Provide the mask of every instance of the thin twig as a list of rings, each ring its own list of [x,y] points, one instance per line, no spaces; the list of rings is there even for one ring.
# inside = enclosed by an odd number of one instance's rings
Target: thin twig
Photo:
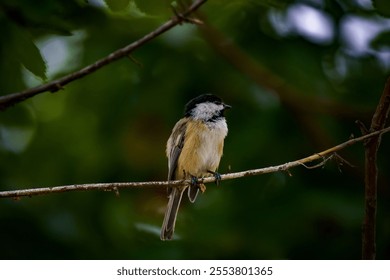
[[[307,165],[303,163],[300,164],[303,166],[307,169],[314,169],[325,166],[326,162],[334,158],[334,154],[332,154],[326,157],[323,157],[321,162],[317,164],[310,166]]]
[[[107,183],[99,183],[67,185],[52,187],[27,189],[10,191],[4,191],[0,192],[0,198],[15,198],[15,199],[26,196],[32,196],[56,193],[75,191],[101,190],[106,191],[115,191],[117,194],[121,188],[136,188],[159,187],[174,187],[191,184],[190,180],[178,180],[174,181],[162,181],[140,182]],[[228,180],[245,177],[277,172],[283,171],[288,172],[291,168],[299,166],[318,160],[323,160],[326,156],[331,155],[356,143],[364,141],[367,139],[381,135],[390,131],[390,127],[349,140],[331,148],[304,158],[294,161],[275,166],[268,167],[221,175],[221,180]],[[199,180],[200,183],[210,183],[215,181],[215,176],[207,177]]]
[[[379,148],[381,140],[381,134],[369,138],[365,143],[365,213],[362,232],[362,259],[375,259],[376,253],[376,222],[377,200],[377,180],[378,176],[377,163],[377,152]],[[379,131],[385,127],[390,108],[390,76],[387,81],[382,95],[373,117],[369,131],[371,133]]]
[[[83,68],[77,71],[45,84],[19,92],[9,94],[4,96],[0,96],[0,110],[4,110],[11,106],[36,95],[48,91],[55,92],[61,89],[69,83],[90,74],[103,67],[119,59],[127,56],[136,49],[177,25],[183,22],[188,22],[195,23],[194,19],[188,20],[186,18],[208,0],[197,0],[183,12],[173,17],[173,18],[166,22],[156,29],[138,40],[114,52],[90,65]]]

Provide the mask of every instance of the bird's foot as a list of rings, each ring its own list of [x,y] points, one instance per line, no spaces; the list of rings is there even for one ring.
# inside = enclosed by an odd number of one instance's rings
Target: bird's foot
[[[199,183],[199,181],[197,177],[192,175],[191,176],[191,187],[198,187]]]
[[[215,183],[218,187],[220,185],[221,177],[221,175],[217,172],[212,171],[208,170],[208,172],[212,174],[215,178]]]

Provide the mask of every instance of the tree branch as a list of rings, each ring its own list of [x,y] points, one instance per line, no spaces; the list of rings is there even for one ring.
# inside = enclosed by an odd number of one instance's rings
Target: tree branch
[[[30,197],[40,195],[65,192],[78,191],[98,190],[109,191],[113,191],[117,192],[119,188],[135,188],[158,187],[175,187],[184,185],[188,185],[192,182],[189,180],[178,180],[174,181],[162,181],[140,182],[107,183],[78,184],[52,187],[27,189],[10,191],[4,191],[0,192],[0,198],[13,198],[17,199],[26,196]],[[319,164],[315,166],[309,167],[305,164],[318,160],[326,161],[337,152],[350,146],[374,137],[379,137],[381,135],[390,131],[390,127],[389,127],[364,135],[360,137],[351,139],[338,145],[323,151],[301,159],[275,166],[268,167],[221,175],[221,180],[228,180],[250,176],[253,176],[283,171],[288,173],[291,168],[299,166],[303,166],[307,168],[313,168],[322,166],[324,164]],[[215,177],[208,177],[198,180],[202,183],[210,183],[215,181]]]
[[[78,71],[72,73],[50,82],[33,88],[3,96],[0,96],[0,110],[4,110],[11,106],[36,95],[47,91],[54,92],[64,88],[63,87],[67,84],[88,75],[105,66],[119,59],[127,56],[135,50],[153,39],[177,25],[184,22],[189,22],[194,23],[194,20],[187,20],[187,17],[207,1],[208,0],[197,0],[182,13],[178,13],[171,19],[153,31],[136,41],[114,52],[90,65],[83,68]]]
[[[376,220],[377,198],[377,180],[378,176],[377,163],[377,154],[381,141],[381,134],[368,138],[365,144],[365,213],[362,232],[362,259],[375,259],[376,253]],[[368,132],[371,133],[382,130],[385,126],[388,116],[390,108],[390,76],[387,81],[382,95],[372,119],[371,126]]]

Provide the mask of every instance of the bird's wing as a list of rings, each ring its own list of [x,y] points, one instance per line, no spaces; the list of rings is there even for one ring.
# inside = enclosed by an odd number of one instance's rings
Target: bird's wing
[[[178,159],[181,153],[184,143],[187,121],[186,119],[182,119],[176,124],[170,137],[168,141],[167,150],[167,154],[169,161],[168,181],[169,180],[176,180],[175,176],[178,162]],[[168,142],[171,141],[171,143]]]

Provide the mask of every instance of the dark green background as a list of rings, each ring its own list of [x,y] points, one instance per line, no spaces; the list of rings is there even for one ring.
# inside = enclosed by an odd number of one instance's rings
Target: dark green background
[[[390,8],[386,1],[376,1],[372,7],[359,5],[357,1],[299,1],[295,2],[325,13],[334,24],[332,40],[325,42],[315,42],[292,29],[283,35],[277,33],[268,19],[271,13],[285,14],[294,1],[275,0],[269,1],[207,1],[201,9],[203,19],[228,40],[219,42],[218,46],[232,46],[244,54],[246,60],[238,59],[239,69],[231,63],[235,53],[223,55],[211,45],[210,39],[194,25],[183,24],[143,46],[132,54],[137,63],[125,58],[67,86],[56,94],[44,93],[0,113],[0,190],[7,190],[81,183],[165,180],[167,175],[165,144],[175,123],[182,115],[184,103],[195,96],[208,92],[218,95],[234,108],[227,113],[229,131],[219,172],[224,173],[276,165],[309,155],[347,140],[351,135],[360,136],[357,119],[369,125],[389,72],[390,57],[379,60],[377,55],[389,53],[389,31],[374,36],[366,52],[354,54],[341,31],[341,22],[349,16],[365,19],[387,19]],[[299,167],[288,172],[224,181],[220,187],[210,184],[194,205],[185,201],[180,210],[176,230],[177,239],[171,242],[160,242],[159,233],[167,200],[163,189],[120,190],[120,198],[112,192],[89,191],[48,195],[18,200],[0,199],[0,258],[5,259],[359,259],[361,255],[361,228],[364,211],[364,149],[360,143],[339,153],[355,167],[331,160],[322,168],[311,170]],[[134,41],[156,28],[171,17],[170,1],[115,1],[106,1],[106,7],[93,5],[96,1],[40,1],[39,5],[26,0],[2,0],[0,4],[0,94],[5,95],[32,86],[25,79],[35,76],[43,83],[85,66]],[[384,135],[378,158],[379,172],[377,239],[377,257],[384,260],[390,257],[389,135]],[[75,41],[70,49],[70,58],[52,74],[41,54],[51,37]],[[266,71],[267,75],[257,75],[247,61]],[[53,58],[61,58],[61,52],[52,52]]]

